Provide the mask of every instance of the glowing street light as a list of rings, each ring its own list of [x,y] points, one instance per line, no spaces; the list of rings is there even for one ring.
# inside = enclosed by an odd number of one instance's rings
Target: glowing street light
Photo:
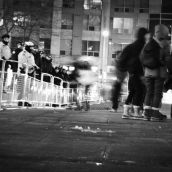
[[[0,19],[0,26],[3,26],[4,23],[3,19]]]
[[[109,31],[107,30],[103,30],[102,33],[103,37],[108,37],[109,35]]]

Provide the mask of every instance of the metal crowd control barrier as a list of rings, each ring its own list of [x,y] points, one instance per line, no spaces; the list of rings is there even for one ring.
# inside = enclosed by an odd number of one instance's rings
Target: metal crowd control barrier
[[[7,64],[17,63],[16,61],[10,60],[6,61],[4,60],[0,60],[1,63],[0,68],[1,68],[0,73],[0,108],[24,106],[35,107],[55,107],[59,108],[66,107],[77,102],[77,101],[82,102],[86,99],[84,86],[79,86],[75,82],[75,87],[71,87],[73,83],[65,81],[60,78],[51,75],[46,73],[41,73],[41,80],[37,79],[35,75],[33,77],[29,76],[27,72],[29,67],[27,65],[25,73],[18,73],[17,70],[13,71]],[[92,96],[91,100],[99,100],[99,95],[92,92],[95,92],[95,87],[90,93]]]

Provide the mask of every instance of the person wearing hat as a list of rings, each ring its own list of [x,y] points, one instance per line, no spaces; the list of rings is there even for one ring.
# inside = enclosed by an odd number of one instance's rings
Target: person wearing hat
[[[36,66],[34,57],[32,53],[31,54],[31,49],[32,45],[28,44],[26,44],[22,51],[18,54],[18,73],[22,72],[25,73],[25,72],[29,74],[29,75],[33,75],[34,70]]]
[[[2,37],[2,41],[0,43],[0,60],[1,62],[0,63],[0,67],[2,70],[2,61],[1,60],[8,60],[11,56],[11,50],[8,44],[9,44],[10,36],[8,34],[4,34]]]
[[[169,56],[170,50],[168,44],[169,40],[168,42],[169,29],[165,25],[161,24],[155,26],[153,39],[150,40],[144,47],[141,54],[140,59],[144,68],[144,72],[146,89],[146,94],[144,102],[144,110],[143,114],[145,120],[158,121],[164,121],[167,117],[160,112],[161,101],[163,94],[163,90],[164,82],[168,75],[167,70],[166,61],[166,57]]]

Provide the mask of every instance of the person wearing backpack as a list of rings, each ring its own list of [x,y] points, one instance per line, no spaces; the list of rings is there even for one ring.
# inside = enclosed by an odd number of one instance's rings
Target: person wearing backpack
[[[168,44],[168,38],[169,30],[165,25],[161,24],[155,26],[153,39],[150,40],[144,47],[141,54],[140,58],[142,65],[143,63],[145,80],[146,89],[146,93],[144,103],[144,109],[143,113],[144,117],[145,120],[158,121],[164,121],[167,117],[168,116],[162,114],[159,110],[160,110],[162,96],[163,94],[163,90],[164,82],[168,75],[167,70],[166,61],[166,57],[169,56],[170,50]]]
[[[128,96],[125,102],[124,107],[122,118],[125,119],[137,119],[142,117],[140,113],[140,110],[143,105],[143,103],[145,92],[145,88],[143,80],[142,81],[143,75],[143,68],[140,62],[140,61],[139,57],[142,49],[145,43],[145,37],[148,32],[149,31],[145,28],[141,27],[142,28],[138,28],[135,34],[135,41],[132,43],[126,46],[119,56],[116,60],[116,67],[119,71],[124,72],[128,72],[129,76],[128,87]],[[134,115],[130,114],[130,110],[133,105],[134,111]]]

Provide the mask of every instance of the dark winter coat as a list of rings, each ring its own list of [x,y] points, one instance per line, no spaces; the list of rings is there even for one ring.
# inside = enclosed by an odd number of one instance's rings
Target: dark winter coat
[[[136,40],[136,41],[131,44],[130,44],[124,48],[124,49],[117,59],[116,60],[116,67],[121,71],[127,71],[131,74],[143,75],[143,68],[139,57],[142,49],[144,45],[144,41],[140,40]]]
[[[144,75],[147,77],[154,77],[166,78],[168,76],[166,62],[166,53],[165,53],[163,48],[161,48],[159,44],[153,39],[147,43],[143,49],[143,50],[140,57],[142,63],[144,67]]]
[[[147,68],[153,69],[159,67],[160,67],[161,63],[160,52],[161,48],[159,44],[153,39],[151,40],[147,43],[143,49],[143,50],[140,57],[141,63],[142,63],[144,67],[149,67]]]
[[[18,56],[19,54],[22,50],[22,48],[16,48],[14,53],[11,58],[11,60],[17,61],[15,62],[10,62],[13,70],[13,72],[17,72],[18,66]]]

